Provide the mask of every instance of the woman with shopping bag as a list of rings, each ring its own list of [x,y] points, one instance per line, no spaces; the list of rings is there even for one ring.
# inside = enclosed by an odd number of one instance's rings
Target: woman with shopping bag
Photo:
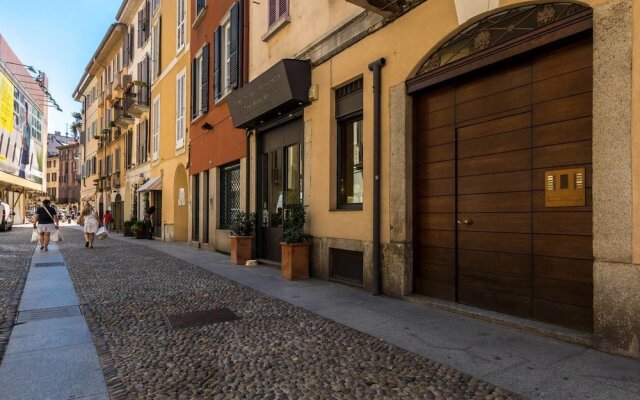
[[[85,247],[93,249],[93,242],[94,242],[96,233],[101,226],[100,219],[97,214],[94,208],[88,202],[81,212],[80,217],[78,223],[84,227],[83,229],[85,237]]]
[[[57,214],[55,208],[50,205],[50,199],[45,199],[42,206],[38,208],[35,215],[34,214],[33,228],[37,229],[40,239],[40,250],[48,251],[48,245],[51,238],[51,234],[56,233],[59,228]]]

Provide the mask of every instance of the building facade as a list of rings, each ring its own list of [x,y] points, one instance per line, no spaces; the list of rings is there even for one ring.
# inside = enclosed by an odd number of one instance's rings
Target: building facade
[[[246,61],[246,33],[243,27],[247,27],[247,1],[229,1],[220,2],[198,1],[190,2],[194,19],[191,30],[191,78],[190,97],[191,101],[190,126],[190,160],[189,169],[191,184],[191,205],[189,237],[192,244],[212,250],[229,251],[229,230],[238,211],[245,209],[246,191],[245,179],[247,168],[246,159],[247,151],[245,130],[234,128],[229,113],[227,99],[232,91],[242,87],[247,75]]]
[[[73,144],[74,139],[66,136],[62,136],[59,131],[52,134],[48,134],[47,141],[46,181],[47,183],[46,194],[51,200],[57,203],[62,196],[60,194],[59,182],[61,182],[60,173],[60,151],[59,147]],[[75,201],[79,201],[79,193],[80,185],[78,185],[78,195],[74,197]],[[82,162],[78,154],[78,163]]]
[[[446,1],[371,2],[355,0],[338,4],[321,1],[308,5],[263,2],[250,8],[250,82],[229,99],[234,125],[252,130],[251,208],[258,213],[257,256],[277,261],[279,210],[301,200],[308,209],[308,231],[313,237],[312,275],[364,287],[373,292],[427,302],[435,298],[593,333],[594,347],[640,357],[637,282],[640,277],[637,209],[635,140],[640,128],[637,118],[639,70],[632,68],[639,51],[631,45],[640,35],[637,3],[627,0],[574,2]]]
[[[164,240],[188,241],[204,248],[227,251],[228,223],[239,210],[249,209],[257,214],[255,257],[278,268],[282,230],[291,205],[302,203],[307,211],[307,233],[312,234],[312,276],[360,287],[367,291],[455,309],[456,303],[535,321],[591,334],[593,347],[640,358],[639,332],[640,228],[637,144],[640,128],[640,47],[631,45],[640,39],[640,8],[636,0],[540,1],[407,0],[403,1],[228,2],[152,0],[148,5],[149,58],[150,101],[133,115],[130,107],[114,124],[124,131],[97,150],[99,181],[115,174],[106,157],[132,150],[124,193],[110,187],[109,196],[138,197],[138,214],[152,205],[155,236]],[[106,37],[95,59],[107,68],[116,60],[147,3],[124,2],[118,17],[121,33]],[[93,60],[81,83],[80,94],[87,95],[94,79],[104,73]],[[126,95],[136,85],[124,84],[122,93],[111,97],[111,107]],[[148,117],[148,136],[138,134]],[[132,148],[122,137],[132,133]]]
[[[6,202],[14,214],[14,225],[25,222],[29,201],[46,192],[46,161],[47,143],[46,137],[48,112],[46,97],[42,89],[48,86],[47,78],[42,73],[35,77],[31,74],[33,67],[24,65],[1,34],[0,37],[0,110],[4,110],[0,114],[0,201]]]
[[[191,10],[188,0],[167,1],[153,0],[150,5],[151,57],[150,75],[151,85],[151,137],[150,180],[137,190],[142,191],[150,191],[149,203],[153,208],[154,235],[165,241],[188,241],[189,181],[187,171],[189,156],[189,142],[188,117],[190,113],[189,91],[190,83],[190,58]]]
[[[80,167],[81,163],[79,145],[78,141],[72,141],[71,143],[65,144],[58,147],[59,152],[58,161],[58,204],[66,204],[70,207],[75,207],[76,211],[80,200]]]

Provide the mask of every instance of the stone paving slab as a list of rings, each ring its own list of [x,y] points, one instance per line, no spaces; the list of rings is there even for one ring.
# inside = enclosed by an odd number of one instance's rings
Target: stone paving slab
[[[0,386],[3,400],[66,399],[92,395],[101,394],[105,384],[102,371],[99,367],[99,363],[93,343],[77,345],[15,354],[7,354],[0,369]]]
[[[86,324],[84,317],[80,315],[75,317],[57,318],[35,321],[30,322],[14,326],[11,338],[6,354],[14,354],[69,346],[79,344],[93,343]]]
[[[19,311],[41,309],[78,305],[79,305],[78,299],[76,295],[75,291],[72,287],[71,289],[57,289],[44,292],[45,291],[32,290],[27,293],[26,290],[20,302]]]

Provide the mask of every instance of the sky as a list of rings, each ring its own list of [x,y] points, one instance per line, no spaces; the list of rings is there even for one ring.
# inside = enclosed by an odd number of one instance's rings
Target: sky
[[[88,63],[114,19],[123,0],[0,0],[0,32],[23,64],[31,65],[37,70],[45,72],[49,81],[49,92],[62,109],[62,113],[49,107],[48,134],[56,131],[65,132],[73,120],[71,113],[81,110],[81,104],[72,99],[72,95]]]

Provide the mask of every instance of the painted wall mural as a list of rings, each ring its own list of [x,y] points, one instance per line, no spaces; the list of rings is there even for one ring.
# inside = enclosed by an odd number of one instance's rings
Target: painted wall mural
[[[9,79],[4,73],[0,72],[0,171],[19,177],[38,184],[42,184],[45,158],[42,137],[42,114]]]

